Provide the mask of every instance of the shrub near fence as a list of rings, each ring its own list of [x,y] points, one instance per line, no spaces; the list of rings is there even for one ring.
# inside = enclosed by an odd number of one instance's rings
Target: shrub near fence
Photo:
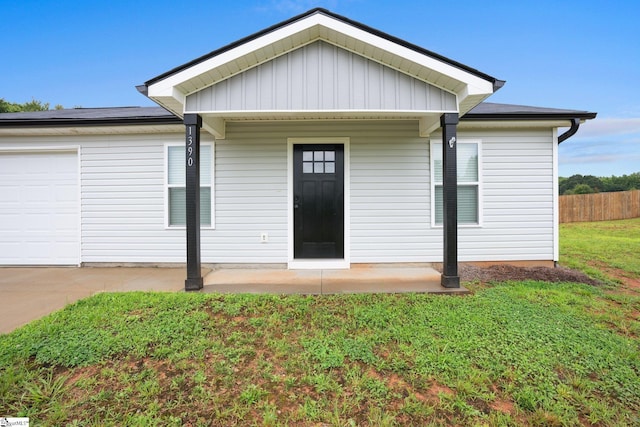
[[[632,190],[634,191],[615,192],[575,195],[564,195],[559,197],[560,223],[600,221],[626,219],[640,217],[640,190]]]

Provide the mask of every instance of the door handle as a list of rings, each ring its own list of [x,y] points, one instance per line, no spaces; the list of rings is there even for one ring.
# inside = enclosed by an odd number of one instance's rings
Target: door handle
[[[294,199],[294,209],[298,209],[300,205],[300,198],[299,196],[295,196]]]

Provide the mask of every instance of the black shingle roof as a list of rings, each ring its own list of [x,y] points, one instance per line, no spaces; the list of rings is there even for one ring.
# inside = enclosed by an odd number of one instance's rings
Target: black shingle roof
[[[113,107],[111,108],[80,108],[31,112],[6,113],[0,114],[0,127],[29,127],[72,126],[123,125],[156,124],[181,124],[182,120],[161,107]]]
[[[596,113],[586,111],[562,109],[506,104],[483,102],[472,109],[463,116],[460,120],[491,120],[495,119],[502,120],[516,119],[531,120],[558,119],[571,119],[575,118],[584,119],[592,119],[596,117]]]
[[[113,107],[111,108],[83,108],[32,112],[6,113],[0,114],[0,127],[41,127],[133,125],[181,124],[183,120],[161,107]],[[570,120],[575,118],[582,119],[592,119],[596,117],[596,113],[578,110],[559,109],[507,104],[489,103],[485,102],[480,104],[461,117],[462,121],[483,120]]]

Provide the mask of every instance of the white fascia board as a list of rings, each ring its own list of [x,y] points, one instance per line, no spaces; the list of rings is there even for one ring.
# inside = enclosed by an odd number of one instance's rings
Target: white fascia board
[[[285,26],[211,58],[168,77],[148,87],[148,96],[153,99],[159,99],[165,97],[172,97],[184,105],[184,98],[189,95],[176,90],[175,87],[183,83],[224,65],[274,44],[282,40],[307,31],[309,33],[297,43],[303,45],[318,38],[320,31],[310,31],[315,27],[324,27],[377,49],[381,49],[395,55],[406,59],[430,70],[453,79],[464,84],[464,88],[456,94],[462,99],[469,95],[489,95],[493,93],[493,83],[442,61],[397,44],[391,41],[325,15],[318,13]],[[285,52],[276,52],[275,56],[262,59],[259,63],[265,62]],[[442,88],[450,92],[452,89]],[[253,67],[258,63],[248,65]]]
[[[357,28],[345,23],[323,15],[316,15],[319,20],[319,24],[358,40],[364,43],[384,50],[418,64],[424,67],[468,85],[467,94],[493,94],[493,83],[452,65],[446,63],[438,59],[423,54],[386,39]]]
[[[204,119],[209,118],[225,118],[230,120],[237,119],[254,119],[259,120],[280,119],[284,117],[289,118],[316,118],[320,119],[337,118],[377,119],[382,118],[417,119],[425,117],[437,117],[439,121],[440,115],[446,113],[456,113],[456,110],[430,110],[426,111],[416,110],[226,110],[222,111],[186,111],[185,114],[200,114]]]
[[[186,81],[196,77],[209,71],[266,47],[286,38],[310,29],[317,24],[313,18],[319,15],[315,15],[308,18],[295,22],[236,47],[188,68],[149,86],[148,90],[149,97],[161,96],[172,93],[174,87]],[[265,58],[264,62],[273,58]]]
[[[508,119],[502,120],[471,120],[467,121],[462,118],[458,124],[458,128],[467,129],[485,129],[490,128],[494,129],[499,128],[545,128],[549,129],[563,127],[569,127],[570,123],[566,120],[512,120]]]

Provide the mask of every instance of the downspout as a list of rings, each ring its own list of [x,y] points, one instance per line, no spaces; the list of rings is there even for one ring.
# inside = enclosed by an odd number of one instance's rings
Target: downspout
[[[577,133],[580,126],[580,118],[572,118],[571,121],[571,127],[565,132],[561,135],[558,136],[558,145],[572,136]],[[555,245],[559,244],[559,239],[556,237],[554,237]],[[559,227],[558,220],[555,220],[555,228]],[[554,260],[554,267],[558,267],[558,261]],[[558,196],[557,195],[556,190],[554,190],[556,201]],[[555,176],[554,179],[557,187],[557,176]],[[557,155],[557,146],[555,146],[554,151]]]
[[[562,143],[564,141],[574,135],[578,130],[580,126],[580,119],[576,118],[572,118],[574,119],[571,119],[571,127],[566,132],[559,136],[558,137],[558,144]]]

